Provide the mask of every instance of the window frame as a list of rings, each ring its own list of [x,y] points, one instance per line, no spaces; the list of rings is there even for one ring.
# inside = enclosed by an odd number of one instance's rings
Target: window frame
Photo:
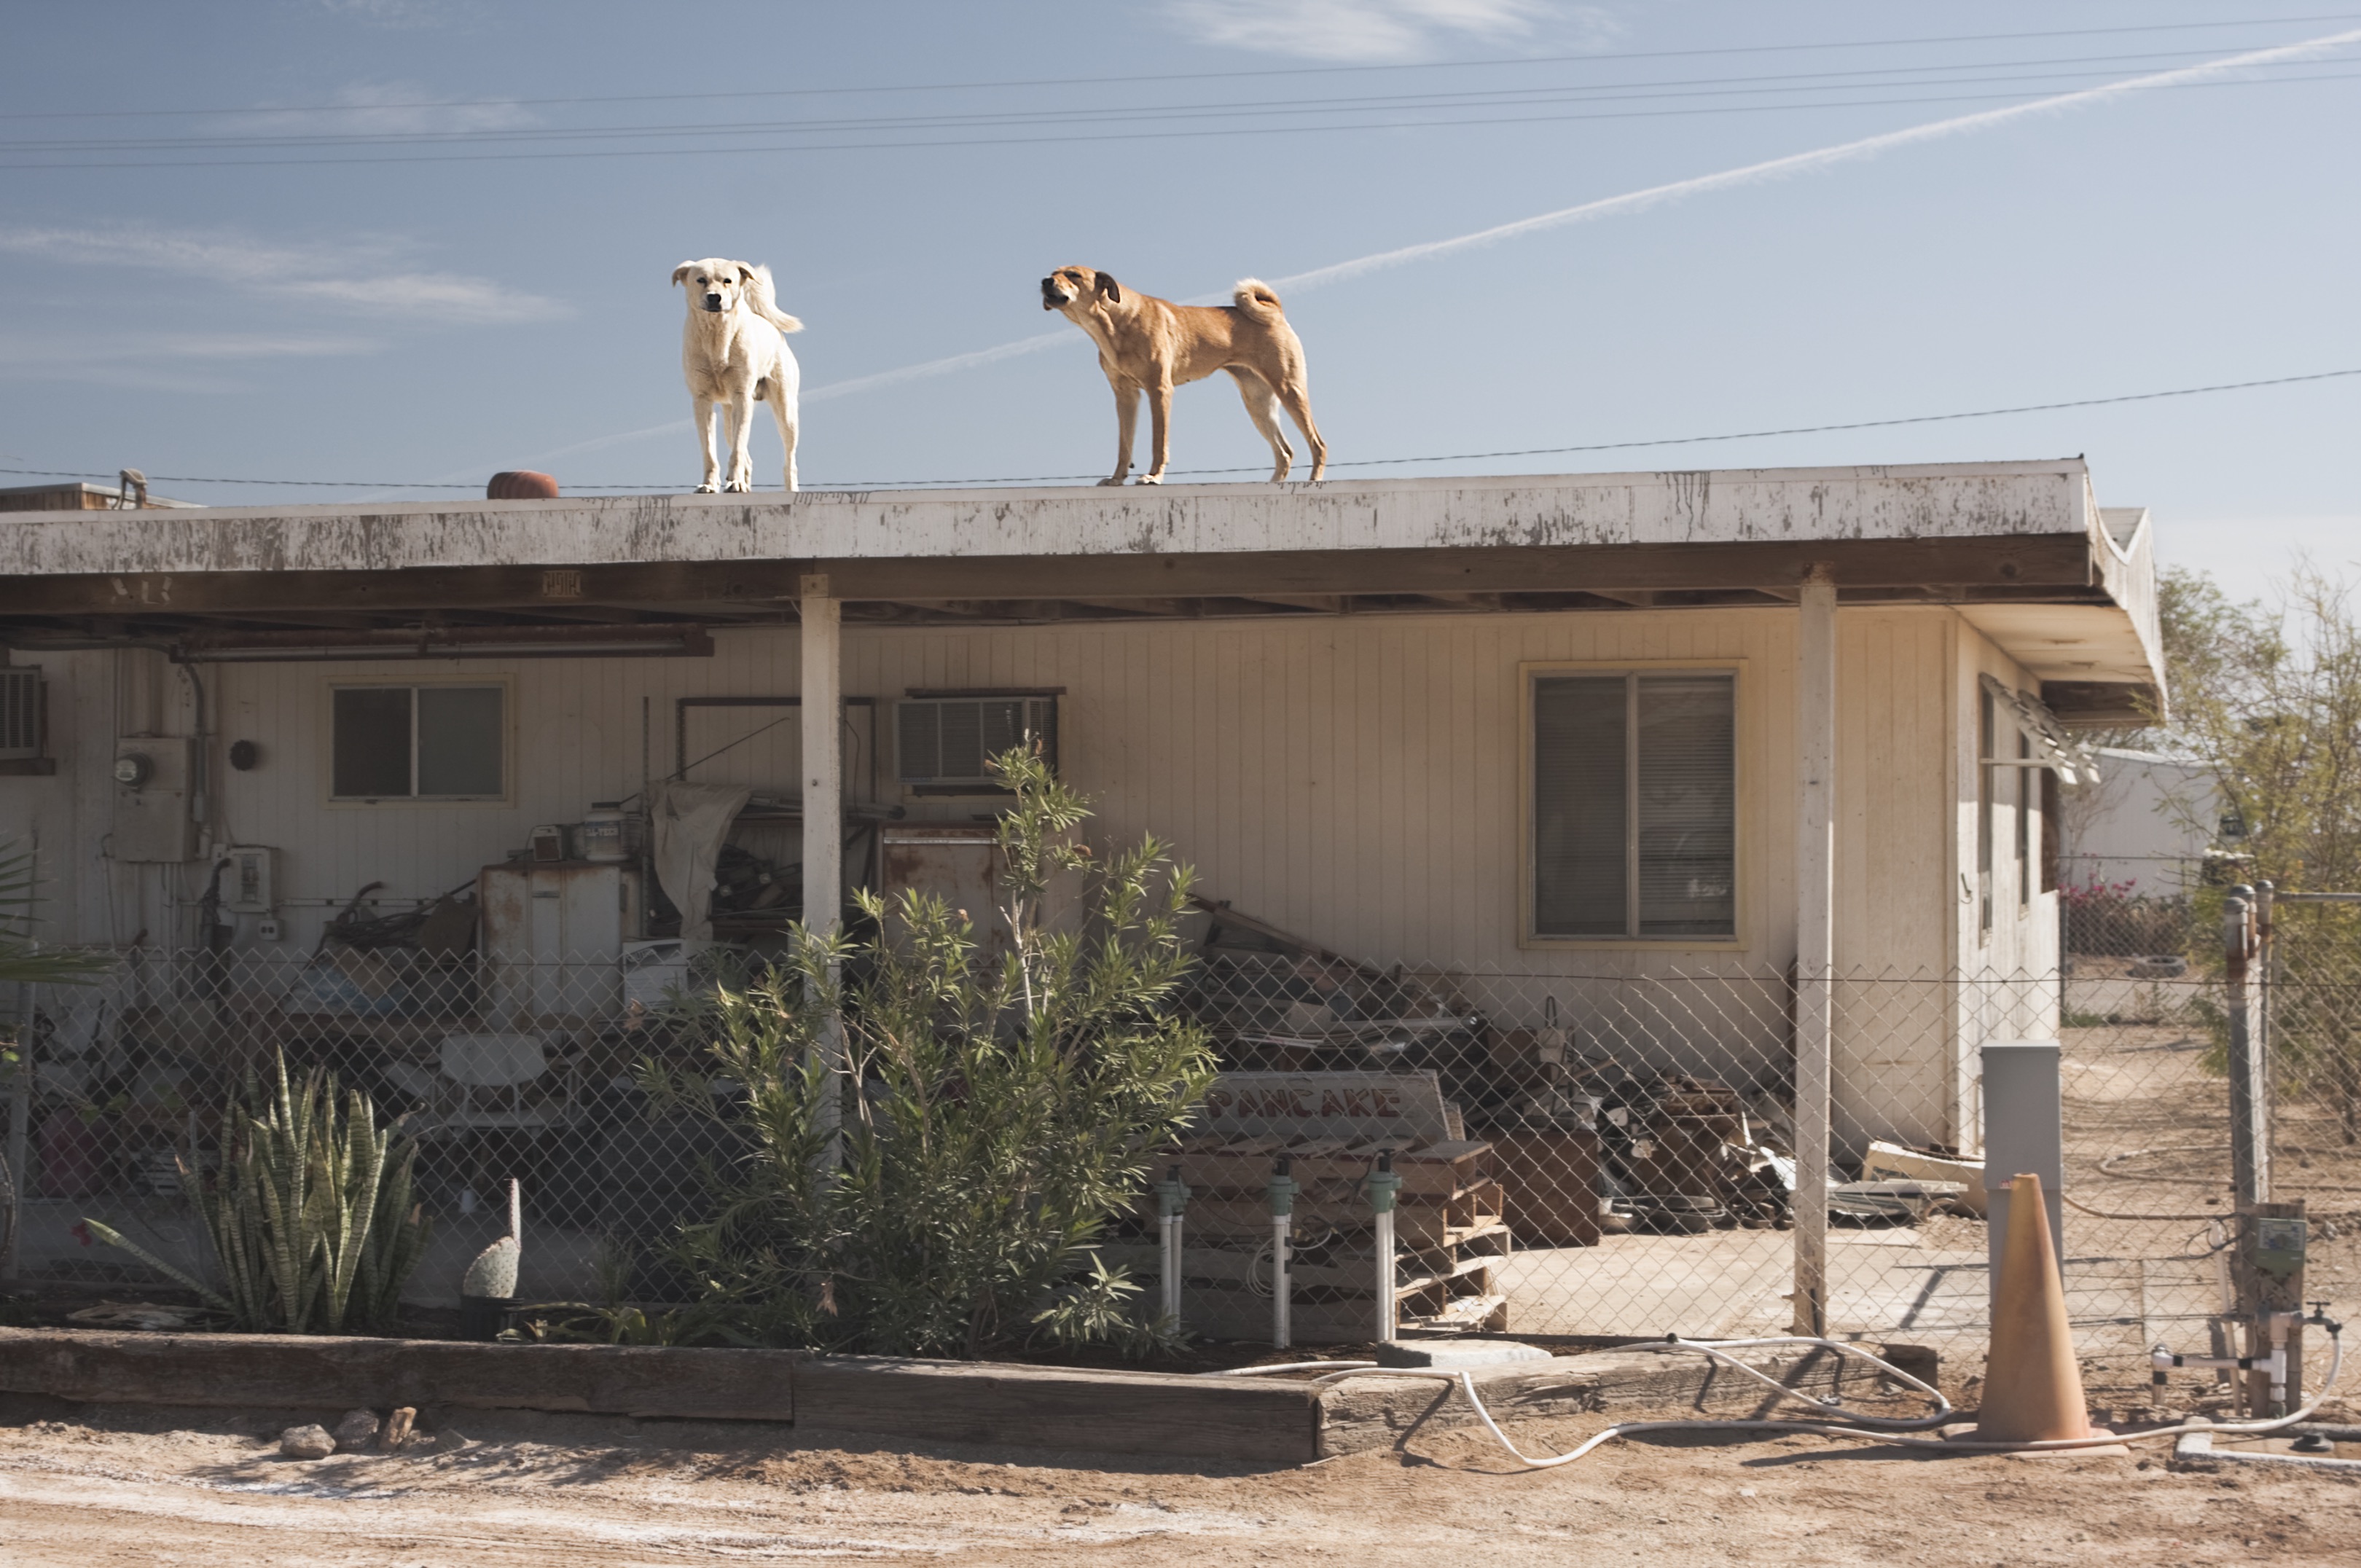
[[[888,699],[887,729],[892,743],[891,784],[899,797],[908,800],[997,800],[1013,798],[1014,791],[982,778],[947,783],[919,783],[903,776],[901,710],[905,705],[965,702],[1036,702],[1047,705],[1050,733],[1049,761],[1053,776],[1063,777],[1066,716],[1065,687],[1029,686],[996,688],[906,688],[900,696]]]
[[[1521,661],[1517,668],[1519,872],[1518,879],[1517,946],[1528,950],[1746,950],[1752,944],[1753,762],[1747,739],[1752,696],[1748,660],[1741,658]],[[1535,700],[1537,681],[1558,675],[1726,674],[1731,676],[1733,786],[1732,855],[1732,930],[1728,936],[1598,937],[1544,934],[1537,930],[1538,878],[1535,783],[1536,744]],[[1626,823],[1626,859],[1636,854],[1638,822]],[[1627,760],[1627,768],[1638,765],[1636,750]]]
[[[515,804],[518,736],[516,683],[511,674],[407,677],[331,677],[322,683],[319,700],[324,743],[320,748],[320,786],[324,803],[333,809],[377,809],[388,806],[438,807],[506,806]],[[343,795],[335,793],[336,693],[344,689],[434,689],[438,688],[496,688],[501,692],[500,735],[501,793],[495,795]],[[419,763],[416,738],[418,706],[413,694],[411,708],[412,729],[411,774],[414,785]]]

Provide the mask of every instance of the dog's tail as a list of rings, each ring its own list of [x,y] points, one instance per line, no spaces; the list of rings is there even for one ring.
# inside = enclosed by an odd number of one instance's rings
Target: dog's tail
[[[1234,301],[1236,307],[1249,315],[1264,319],[1283,318],[1283,306],[1272,288],[1258,280],[1249,278],[1239,280],[1234,287]]]
[[[803,324],[800,320],[781,311],[776,305],[774,281],[766,264],[752,268],[752,280],[747,290],[748,302],[756,313],[785,333],[792,334],[802,330]]]

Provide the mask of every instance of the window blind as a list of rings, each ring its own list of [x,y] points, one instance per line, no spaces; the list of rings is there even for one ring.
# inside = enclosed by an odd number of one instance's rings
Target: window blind
[[[1534,682],[1534,928],[1537,936],[1613,937],[1627,935],[1628,878],[1627,746],[1629,697],[1627,676],[1542,677]]]
[[[1533,934],[1542,938],[1727,938],[1735,934],[1735,676],[1723,672],[1634,673],[1537,677],[1532,685]]]

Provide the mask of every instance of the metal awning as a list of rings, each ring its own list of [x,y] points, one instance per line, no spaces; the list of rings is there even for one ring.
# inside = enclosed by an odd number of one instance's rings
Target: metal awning
[[[2037,698],[2012,689],[1989,673],[1981,673],[1982,687],[2006,708],[2031,746],[2032,757],[2024,759],[1988,757],[1982,760],[1988,765],[2047,767],[2056,772],[2061,783],[2071,787],[2084,781],[2100,782],[2094,757],[2088,747],[2072,739],[2052,711]]]

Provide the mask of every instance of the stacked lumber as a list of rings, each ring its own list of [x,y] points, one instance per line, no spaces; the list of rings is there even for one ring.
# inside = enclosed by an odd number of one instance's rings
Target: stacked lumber
[[[1160,1179],[1176,1164],[1191,1193],[1185,1219],[1183,1323],[1191,1332],[1219,1339],[1258,1340],[1271,1332],[1272,1225],[1267,1190],[1277,1160],[1284,1156],[1300,1188],[1291,1211],[1292,1338],[1303,1343],[1364,1343],[1375,1338],[1379,1316],[1373,1217],[1363,1184],[1385,1151],[1401,1181],[1395,1210],[1396,1251],[1391,1308],[1399,1329],[1500,1332],[1508,1327],[1508,1303],[1498,1274],[1513,1244],[1504,1218],[1504,1190],[1492,1172],[1492,1146],[1482,1141],[1440,1139],[1406,1148],[1390,1140],[1213,1135],[1191,1139],[1154,1157],[1149,1166]],[[1147,1245],[1103,1249],[1142,1278],[1154,1277],[1160,1264],[1157,1248]],[[1141,1210],[1152,1234],[1156,1207],[1152,1192]]]

